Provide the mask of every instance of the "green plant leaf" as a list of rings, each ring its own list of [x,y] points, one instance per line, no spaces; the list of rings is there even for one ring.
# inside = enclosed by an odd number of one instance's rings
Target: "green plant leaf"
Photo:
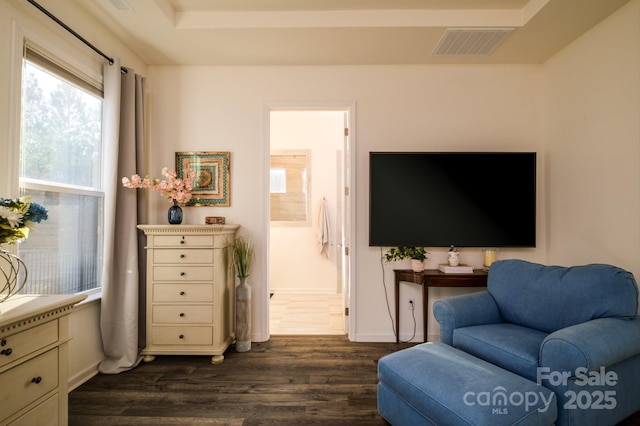
[[[238,277],[248,277],[250,272],[254,251],[251,242],[247,239],[241,236],[235,239],[233,250],[233,263]]]

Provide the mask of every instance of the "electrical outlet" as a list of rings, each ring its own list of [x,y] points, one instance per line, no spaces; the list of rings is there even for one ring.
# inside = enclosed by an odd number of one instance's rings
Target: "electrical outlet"
[[[415,308],[415,299],[411,298],[407,300],[407,309],[410,310],[414,310]]]

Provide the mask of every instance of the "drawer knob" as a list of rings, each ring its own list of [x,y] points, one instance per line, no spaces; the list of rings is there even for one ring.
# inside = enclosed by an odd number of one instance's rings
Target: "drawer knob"
[[[4,346],[2,347],[6,346],[7,342],[6,338],[2,338],[0,341],[0,346]]]
[[[180,291],[180,293],[179,293],[181,296],[186,294],[185,293],[184,291]]]
[[[179,339],[184,339],[184,335],[180,334],[182,335],[179,335]]]
[[[41,383],[42,379],[39,375],[38,377],[36,377],[32,378],[31,382],[37,384]]]
[[[186,275],[185,272],[181,272],[180,275],[181,276],[185,276]]]
[[[2,349],[4,350],[0,351],[0,355],[10,356],[12,353],[12,348],[8,348],[6,349]]]
[[[180,317],[184,317],[186,315],[184,313],[180,313],[179,315]]]
[[[186,241],[182,240],[181,239],[180,244],[185,244],[185,242]]]
[[[184,259],[185,257],[184,253],[183,255],[182,253],[180,256],[181,259]]]

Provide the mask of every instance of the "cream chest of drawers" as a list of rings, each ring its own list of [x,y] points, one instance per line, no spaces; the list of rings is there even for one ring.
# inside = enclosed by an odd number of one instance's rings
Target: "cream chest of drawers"
[[[68,317],[74,305],[84,299],[87,295],[55,295],[47,296],[17,295],[0,304],[0,425],[24,426],[66,425],[68,421],[68,352],[67,343],[70,339],[68,333]]]
[[[146,346],[142,353],[146,362],[152,361],[155,355],[212,355],[211,363],[216,364],[223,361],[225,351],[235,338],[235,281],[232,263],[232,248],[239,225],[138,225],[139,229],[143,230],[147,239]]]

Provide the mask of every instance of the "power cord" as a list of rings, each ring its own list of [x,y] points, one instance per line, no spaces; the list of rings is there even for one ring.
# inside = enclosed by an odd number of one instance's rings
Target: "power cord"
[[[394,337],[399,340],[399,343],[410,343],[414,339],[416,335],[417,323],[415,316],[415,307],[413,301],[410,301],[412,307],[411,308],[412,316],[414,325],[413,326],[413,333],[410,339],[406,341],[401,341],[396,333],[394,317],[391,311],[390,304],[388,296],[388,292],[385,278],[384,261],[382,247],[380,247],[380,263],[382,274],[382,280],[387,308],[388,313],[390,320]]]
[[[413,300],[410,301],[411,306],[411,310],[413,321],[413,332],[411,338],[407,341],[401,343],[408,343],[412,341],[415,337],[416,336],[416,332],[417,324],[415,316],[415,306]]]

